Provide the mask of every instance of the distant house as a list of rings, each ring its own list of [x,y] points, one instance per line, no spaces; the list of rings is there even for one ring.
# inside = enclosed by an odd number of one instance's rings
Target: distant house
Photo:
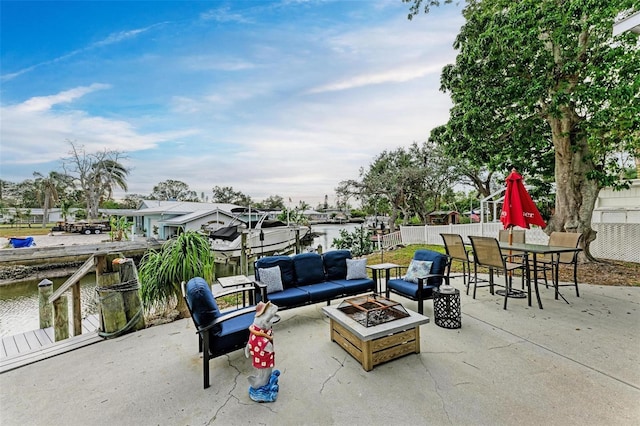
[[[18,219],[15,208],[11,207],[0,213],[0,223],[10,223],[12,222],[19,223],[42,224],[43,220],[44,212],[43,208],[21,208],[19,209],[23,214],[29,211],[29,216]],[[63,222],[62,212],[60,208],[52,208],[48,210],[48,223],[59,222]],[[71,222],[75,221],[75,214],[80,208],[70,208],[67,217],[67,221]]]
[[[325,223],[329,222],[330,218],[330,213],[325,212],[321,212],[314,210],[305,210],[301,212],[308,220],[312,224],[321,223]]]
[[[459,217],[460,213],[456,211],[433,211],[427,215],[428,224],[433,225],[459,224]]]
[[[235,204],[219,203],[209,203],[144,200],[141,206],[135,213],[135,219],[136,229],[148,236],[156,236],[160,239],[168,239],[182,231],[199,230],[206,226],[213,230],[227,225],[234,219],[234,215],[230,210],[241,207]]]

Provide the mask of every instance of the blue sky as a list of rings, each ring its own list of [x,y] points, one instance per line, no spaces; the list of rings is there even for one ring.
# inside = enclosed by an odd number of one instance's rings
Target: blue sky
[[[35,170],[44,174],[60,168],[60,158],[68,156],[71,139],[89,152],[110,149],[126,152],[125,164],[130,168],[129,193],[150,194],[155,184],[170,179],[185,181],[191,189],[210,197],[212,186],[231,186],[258,201],[273,194],[317,205],[327,194],[332,205],[335,199],[334,189],[341,180],[358,178],[360,168],[366,168],[379,153],[426,140],[431,129],[446,122],[451,104],[448,95],[438,91],[441,67],[456,60],[452,44],[463,22],[460,7],[449,5],[408,21],[408,6],[399,0],[361,1],[301,0],[265,1],[104,1],[4,1],[0,2],[1,52],[0,87],[0,178],[15,182],[31,178]]]

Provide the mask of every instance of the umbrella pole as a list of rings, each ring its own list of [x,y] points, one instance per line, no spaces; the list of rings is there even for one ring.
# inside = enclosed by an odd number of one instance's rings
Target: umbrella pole
[[[507,295],[510,295],[512,292],[512,288],[511,290],[513,277],[512,275],[512,271],[509,271],[508,284]],[[513,241],[513,235],[512,231],[513,229],[513,225],[509,226],[508,242],[510,246],[512,245]],[[513,259],[512,258],[512,251],[510,247],[509,252],[509,256],[508,258],[510,263]]]

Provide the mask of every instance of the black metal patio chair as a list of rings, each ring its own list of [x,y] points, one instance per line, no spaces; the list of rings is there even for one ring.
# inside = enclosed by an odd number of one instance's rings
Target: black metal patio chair
[[[249,338],[249,328],[254,321],[256,306],[251,306],[223,312],[218,309],[215,299],[242,291],[247,289],[234,289],[223,292],[214,297],[209,284],[202,278],[196,277],[186,283],[182,282],[180,287],[198,334],[198,351],[202,352],[203,362],[203,380],[205,389],[210,386],[210,380],[209,363],[210,359],[244,348]]]

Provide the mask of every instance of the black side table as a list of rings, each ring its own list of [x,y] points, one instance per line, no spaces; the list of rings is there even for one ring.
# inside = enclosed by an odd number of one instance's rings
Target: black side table
[[[434,318],[435,324],[441,327],[449,329],[454,329],[461,328],[461,308],[460,293],[458,289],[454,289],[454,293],[441,293],[438,288],[433,290]]]

